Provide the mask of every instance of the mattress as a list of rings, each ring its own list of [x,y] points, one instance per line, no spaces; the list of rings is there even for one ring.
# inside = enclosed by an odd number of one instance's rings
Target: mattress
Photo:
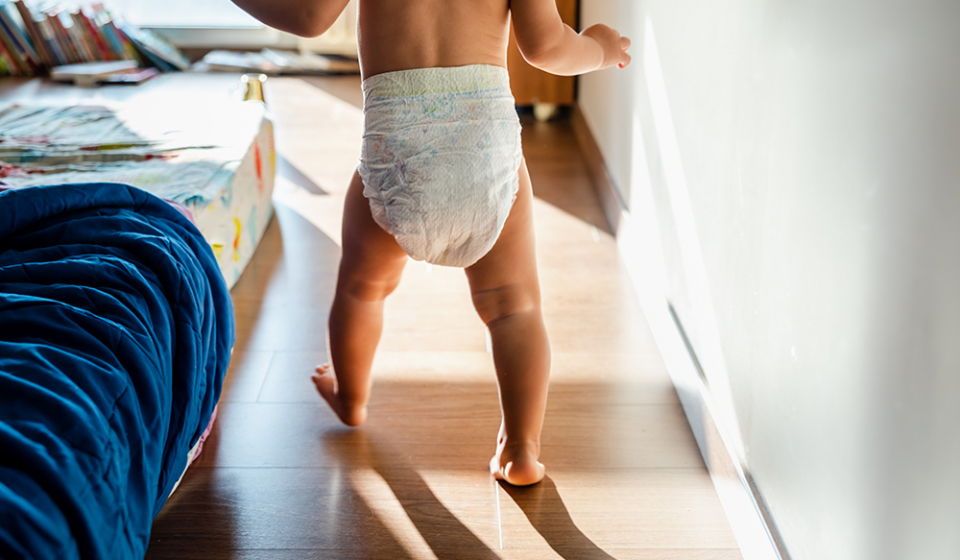
[[[20,103],[0,105],[0,184],[14,188],[69,183],[125,183],[186,206],[214,253],[229,288],[235,284],[250,259],[274,212],[271,203],[276,165],[273,126],[263,102],[236,100],[188,105],[168,104],[65,105]]]

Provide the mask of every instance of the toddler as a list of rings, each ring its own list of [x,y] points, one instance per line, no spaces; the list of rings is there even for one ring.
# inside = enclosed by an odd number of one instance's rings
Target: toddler
[[[317,367],[313,380],[319,393],[343,422],[354,427],[365,421],[373,357],[382,332],[384,299],[396,288],[408,257],[440,265],[464,267],[477,313],[489,329],[499,388],[502,422],[490,470],[495,477],[517,486],[537,483],[544,477],[544,466],[538,461],[540,436],[546,403],[551,352],[542,318],[534,242],[531,184],[520,146],[520,128],[506,70],[506,54],[511,18],[519,50],[530,64],[554,74],[573,75],[629,63],[629,41],[605,25],[594,25],[578,34],[562,22],[554,0],[359,0],[358,31],[365,120],[361,159],[346,196],[342,234],[343,254],[328,327],[332,364]],[[329,28],[344,9],[347,0],[234,0],[238,5],[268,25],[299,35],[315,36]]]

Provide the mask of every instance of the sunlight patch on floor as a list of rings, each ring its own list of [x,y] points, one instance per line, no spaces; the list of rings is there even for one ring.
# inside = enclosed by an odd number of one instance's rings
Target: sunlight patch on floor
[[[412,558],[432,560],[437,558],[404,509],[401,503],[397,500],[386,481],[372,468],[353,469],[349,474],[349,479],[359,496],[365,501],[368,508],[378,517],[380,521],[393,535],[397,542],[399,542]]]

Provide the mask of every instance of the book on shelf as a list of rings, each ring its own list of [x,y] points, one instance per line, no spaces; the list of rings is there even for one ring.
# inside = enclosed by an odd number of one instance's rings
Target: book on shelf
[[[186,71],[190,69],[190,62],[176,47],[157,34],[149,30],[125,23],[120,29],[141,55],[162,71]]]
[[[116,29],[113,25],[112,21],[108,20],[100,29],[113,54],[120,59],[134,59],[128,51],[118,34]]]
[[[62,20],[64,23],[65,27],[76,45],[81,52],[83,59],[87,61],[96,61],[100,60],[95,49],[92,45],[84,30],[78,21],[76,15],[68,12],[63,12]]]
[[[40,65],[36,54],[26,38],[24,33],[15,22],[8,9],[8,0],[1,0],[0,5],[0,40],[4,45],[5,49],[12,57],[15,64],[24,75],[31,75],[40,70]]]
[[[25,30],[29,36],[29,38],[44,66],[49,68],[56,65],[56,61],[49,50],[45,42],[42,34],[32,14],[22,0],[15,0],[13,3],[19,14]]]
[[[68,64],[70,60],[67,53],[61,45],[53,28],[46,15],[41,19],[37,19],[36,24],[54,60],[54,66],[59,65]]]
[[[90,62],[134,61],[141,67],[154,67],[162,71],[189,70],[189,62],[177,48],[151,31],[117,21],[99,2],[69,11],[55,4],[39,9],[35,3],[33,9],[24,0],[0,0],[0,76],[46,76],[51,69],[60,66]],[[134,83],[152,75],[148,72],[136,75],[129,73],[115,82]]]
[[[109,21],[105,24],[104,28],[108,33],[112,37],[120,44],[124,53],[124,58],[129,59],[138,60],[143,66],[145,63],[140,56],[140,55],[130,40],[123,31],[119,29],[113,21]]]
[[[22,19],[19,10],[14,6],[13,2],[5,1],[0,7],[0,16],[10,28],[15,39],[25,58],[31,66],[38,68],[45,66],[36,46],[34,45],[26,27],[26,23]]]
[[[0,37],[0,75],[4,74],[16,76],[20,75],[20,70],[12,54],[8,51],[4,41]]]
[[[98,31],[90,17],[83,13],[78,11],[73,17],[78,21],[85,31],[87,36],[90,38],[97,51],[100,60],[108,61],[113,59],[113,55],[108,49],[101,34]]]
[[[53,29],[58,42],[67,54],[67,63],[77,63],[83,61],[80,52],[64,26],[59,10],[54,9],[46,13],[46,19]]]
[[[2,47],[8,68],[12,75],[29,75],[30,71],[22,57],[13,44],[4,33],[0,29],[0,47]]]

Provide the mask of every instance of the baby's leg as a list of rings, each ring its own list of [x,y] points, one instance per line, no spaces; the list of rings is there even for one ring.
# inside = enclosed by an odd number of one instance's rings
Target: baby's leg
[[[382,333],[384,300],[398,285],[407,256],[392,236],[379,227],[373,219],[368,200],[362,195],[363,187],[359,174],[355,173],[346,196],[342,232],[342,253],[335,295],[329,319],[329,338],[331,357],[336,378],[331,374],[329,365],[320,366],[312,378],[319,392],[344,423],[356,427],[365,420],[370,387],[370,375],[374,354]]]
[[[519,169],[520,183],[518,195],[498,241],[488,254],[466,270],[477,311],[490,331],[494,362],[498,378],[502,420],[496,454],[491,461],[491,470],[496,477],[516,485],[526,485],[538,482],[544,477],[544,466],[538,462],[540,436],[546,404],[550,363],[550,350],[541,312],[539,282],[537,273],[532,208],[532,191],[525,160]]]

